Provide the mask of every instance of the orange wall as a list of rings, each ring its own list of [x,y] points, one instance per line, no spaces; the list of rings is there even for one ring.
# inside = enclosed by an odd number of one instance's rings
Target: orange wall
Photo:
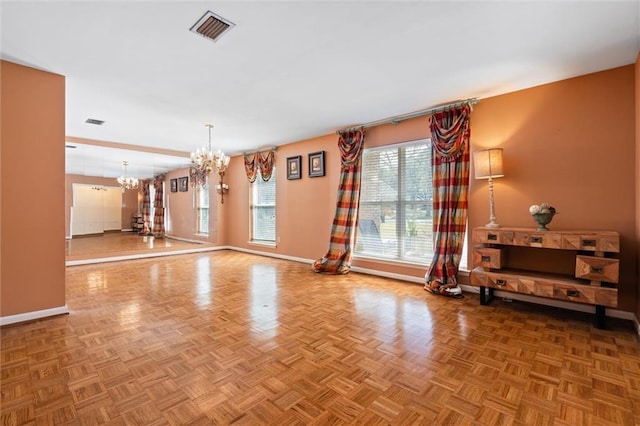
[[[64,187],[65,149],[65,77],[4,61],[0,61],[1,134],[0,153],[1,170],[0,269],[0,317],[65,306],[64,197],[62,193]]]
[[[72,186],[74,183],[95,185],[113,187],[119,186],[115,178],[92,177],[77,175],[65,175],[65,235],[70,237],[70,213],[73,202],[73,191]],[[122,196],[122,229],[131,229],[131,223],[132,215],[138,212],[138,191],[134,190],[127,190]]]
[[[630,312],[636,309],[637,288],[636,281],[637,243],[635,231],[636,215],[635,211],[636,195],[634,184],[635,164],[634,66],[631,65],[482,100],[476,107],[471,118],[473,147],[477,150],[495,146],[504,148],[505,177],[494,180],[495,188],[496,217],[500,224],[512,226],[535,226],[527,210],[531,204],[550,203],[559,211],[550,225],[550,229],[589,229],[618,231],[621,235],[621,273],[619,287],[619,308]],[[469,222],[471,228],[488,223],[488,193],[486,180],[471,180]]]
[[[620,298],[620,309],[636,310],[636,264],[637,260],[634,176],[635,164],[634,69],[632,65],[481,100],[472,113],[471,146],[474,151],[497,145],[504,148],[506,177],[495,181],[495,197],[498,222],[506,226],[535,226],[527,208],[534,203],[549,202],[558,208],[559,213],[551,224],[551,229],[607,229],[620,231],[622,240]],[[332,134],[281,146],[277,150],[277,247],[272,249],[250,245],[249,240],[249,184],[244,174],[241,157],[235,157],[229,176],[231,192],[224,214],[229,223],[225,230],[227,245],[307,259],[319,258],[327,251],[334,212],[339,175],[339,155],[336,135]],[[429,137],[427,116],[366,130],[365,146],[370,147]],[[484,225],[488,220],[488,193],[486,180],[475,181],[472,177],[470,184],[469,228]],[[352,265],[422,278],[426,268],[359,260],[354,260]],[[307,178],[307,153],[326,150],[326,177]],[[301,180],[287,181],[285,174],[286,157],[303,155],[303,176]]]

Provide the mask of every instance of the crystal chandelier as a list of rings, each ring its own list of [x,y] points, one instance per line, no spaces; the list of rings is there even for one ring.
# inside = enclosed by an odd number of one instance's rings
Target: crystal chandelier
[[[207,124],[209,131],[208,147],[203,147],[196,150],[196,152],[191,152],[191,161],[199,175],[203,177],[204,182],[200,183],[203,185],[206,184],[206,179],[211,172],[215,169],[220,177],[220,185],[223,185],[222,180],[230,161],[230,157],[223,153],[221,150],[213,151],[211,145],[211,130],[214,125]]]
[[[131,177],[127,177],[127,170],[128,162],[123,160],[124,175],[117,178],[117,181],[121,187],[123,194],[125,190],[136,189],[138,188],[138,179]]]

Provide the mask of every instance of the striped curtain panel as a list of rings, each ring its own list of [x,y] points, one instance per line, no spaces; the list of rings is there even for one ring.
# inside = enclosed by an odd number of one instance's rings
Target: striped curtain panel
[[[143,226],[143,234],[149,234],[150,232],[150,180],[146,179],[142,181],[143,198],[142,203],[142,212],[141,210],[144,225]]]
[[[430,128],[432,137],[433,204],[434,255],[430,265],[425,275],[425,290],[438,294],[449,295],[447,289],[457,286],[457,275],[463,248],[467,220],[469,175],[470,129],[469,121],[471,109],[469,105],[464,106],[434,114],[431,118]]]
[[[353,244],[355,240],[355,234],[357,227],[360,191],[361,169],[361,160],[364,143],[364,129],[359,129],[340,134],[338,144],[341,154],[341,174],[337,197],[337,206],[331,232],[329,250],[322,258],[315,261],[312,266],[313,272],[332,274],[347,274],[350,270]]]
[[[164,175],[159,175],[154,178],[154,186],[155,190],[154,207],[153,236],[157,238],[164,238],[165,234],[165,214],[163,202],[164,196],[164,183],[166,175],[162,174]]]

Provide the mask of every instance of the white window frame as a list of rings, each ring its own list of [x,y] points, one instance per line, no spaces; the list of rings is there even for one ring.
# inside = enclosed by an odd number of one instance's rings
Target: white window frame
[[[263,181],[259,171],[255,181],[252,183],[249,195],[250,199],[249,205],[250,231],[250,243],[259,245],[276,246],[276,237],[277,233],[276,226],[277,208],[276,201],[277,197],[276,172],[276,168],[274,165],[271,178],[267,183]],[[264,209],[273,209],[273,235],[269,238],[265,238],[261,235],[255,236],[260,232],[256,232],[256,228],[258,224],[257,217],[258,211]],[[273,204],[259,203],[256,200],[256,191],[263,185],[273,185],[274,195],[273,200]]]
[[[203,186],[200,185],[196,186],[195,192],[196,228],[196,234],[209,236],[210,202],[211,199],[209,191],[209,183]],[[203,205],[202,195],[207,194],[206,206]],[[206,224],[203,218],[203,211],[207,211],[206,220]]]
[[[379,206],[382,212],[384,206],[393,205],[395,209],[395,226],[393,238],[385,239],[383,233],[380,233],[380,252],[376,253],[363,248],[366,244],[358,244],[359,233],[363,243],[366,237],[362,236],[364,221],[360,215],[360,223],[357,231],[354,257],[366,258],[397,263],[406,263],[424,265],[428,265],[433,255],[433,246],[431,240],[425,240],[429,250],[424,258],[408,255],[406,244],[409,240],[409,231],[406,221],[407,207],[413,206],[417,207],[426,204],[431,207],[433,199],[415,200],[402,200],[403,187],[411,177],[405,175],[405,180],[398,178],[395,190],[397,195],[396,199],[391,199],[376,201],[365,200],[363,196],[367,192],[366,187],[368,183],[364,180],[366,175],[363,170],[362,176],[360,205],[361,213],[366,206]],[[401,176],[406,167],[403,154],[400,152],[415,146],[423,145],[430,147],[430,139],[422,139],[409,142],[365,149],[363,156],[373,152],[398,151],[396,175]],[[424,159],[424,167],[431,168],[431,161],[430,156]],[[432,229],[432,222],[422,224],[422,228]],[[365,167],[365,162],[363,157],[363,167]]]
[[[418,206],[427,202],[430,208],[432,207],[432,197],[427,200],[400,200],[402,192],[402,181],[398,179],[397,196],[396,200],[372,201],[363,200],[362,195],[360,199],[360,209],[367,205],[376,205],[395,204],[396,210],[396,222],[401,221],[401,223],[396,223],[395,230],[395,249],[390,253],[381,253],[377,254],[370,251],[362,251],[361,245],[358,244],[358,235],[361,231],[362,221],[356,234],[356,240],[354,252],[354,258],[362,258],[394,263],[400,263],[424,265],[425,267],[429,265],[433,256],[433,244],[430,238],[428,241],[429,249],[424,258],[418,260],[414,257],[405,256],[404,241],[407,226],[404,222],[406,215],[406,207],[411,205]],[[408,142],[365,149],[363,156],[368,152],[378,151],[378,152],[404,149],[421,144],[429,147],[429,156],[423,160],[425,165],[431,174],[431,158],[430,139],[422,139]],[[463,251],[459,267],[462,271],[467,268],[467,244],[465,232]],[[398,176],[402,173],[405,162],[398,156]],[[364,181],[364,172],[361,184],[361,195],[366,193],[367,182]],[[427,226],[431,231],[434,212],[430,211],[431,220]],[[405,182],[412,177],[405,176]],[[385,242],[381,241],[383,247]],[[365,163],[363,158],[363,168]]]

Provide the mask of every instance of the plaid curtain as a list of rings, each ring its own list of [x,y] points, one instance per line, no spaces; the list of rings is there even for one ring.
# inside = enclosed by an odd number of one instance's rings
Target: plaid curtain
[[[257,176],[257,169],[258,171],[257,162],[258,157],[256,152],[252,154],[244,154],[244,161],[245,171],[248,179],[250,183],[254,182]]]
[[[257,153],[260,171],[262,179],[265,182],[269,181],[272,175],[275,159],[275,150],[270,150],[262,153]]]
[[[350,271],[352,251],[352,245],[355,239],[355,234],[357,227],[360,190],[361,168],[361,160],[364,143],[364,129],[359,129],[340,134],[338,144],[341,154],[341,175],[337,198],[338,198],[336,210],[331,232],[329,250],[322,258],[315,261],[312,267],[314,272],[333,274],[346,274]]]
[[[147,235],[150,231],[150,179],[142,180],[143,199],[142,204],[142,216],[144,225],[143,226],[143,233]]]
[[[432,162],[434,197],[433,206],[434,255],[425,276],[425,289],[429,291],[444,294],[446,289],[457,286],[457,275],[463,247],[467,219],[469,172],[469,151],[470,127],[469,120],[471,109],[469,105],[434,114],[431,118],[430,126],[432,138]]]
[[[164,222],[165,218],[163,201],[165,174],[155,176],[154,181],[155,194],[154,203],[154,210],[153,233],[154,237],[159,238],[164,238],[165,234],[165,224]]]

